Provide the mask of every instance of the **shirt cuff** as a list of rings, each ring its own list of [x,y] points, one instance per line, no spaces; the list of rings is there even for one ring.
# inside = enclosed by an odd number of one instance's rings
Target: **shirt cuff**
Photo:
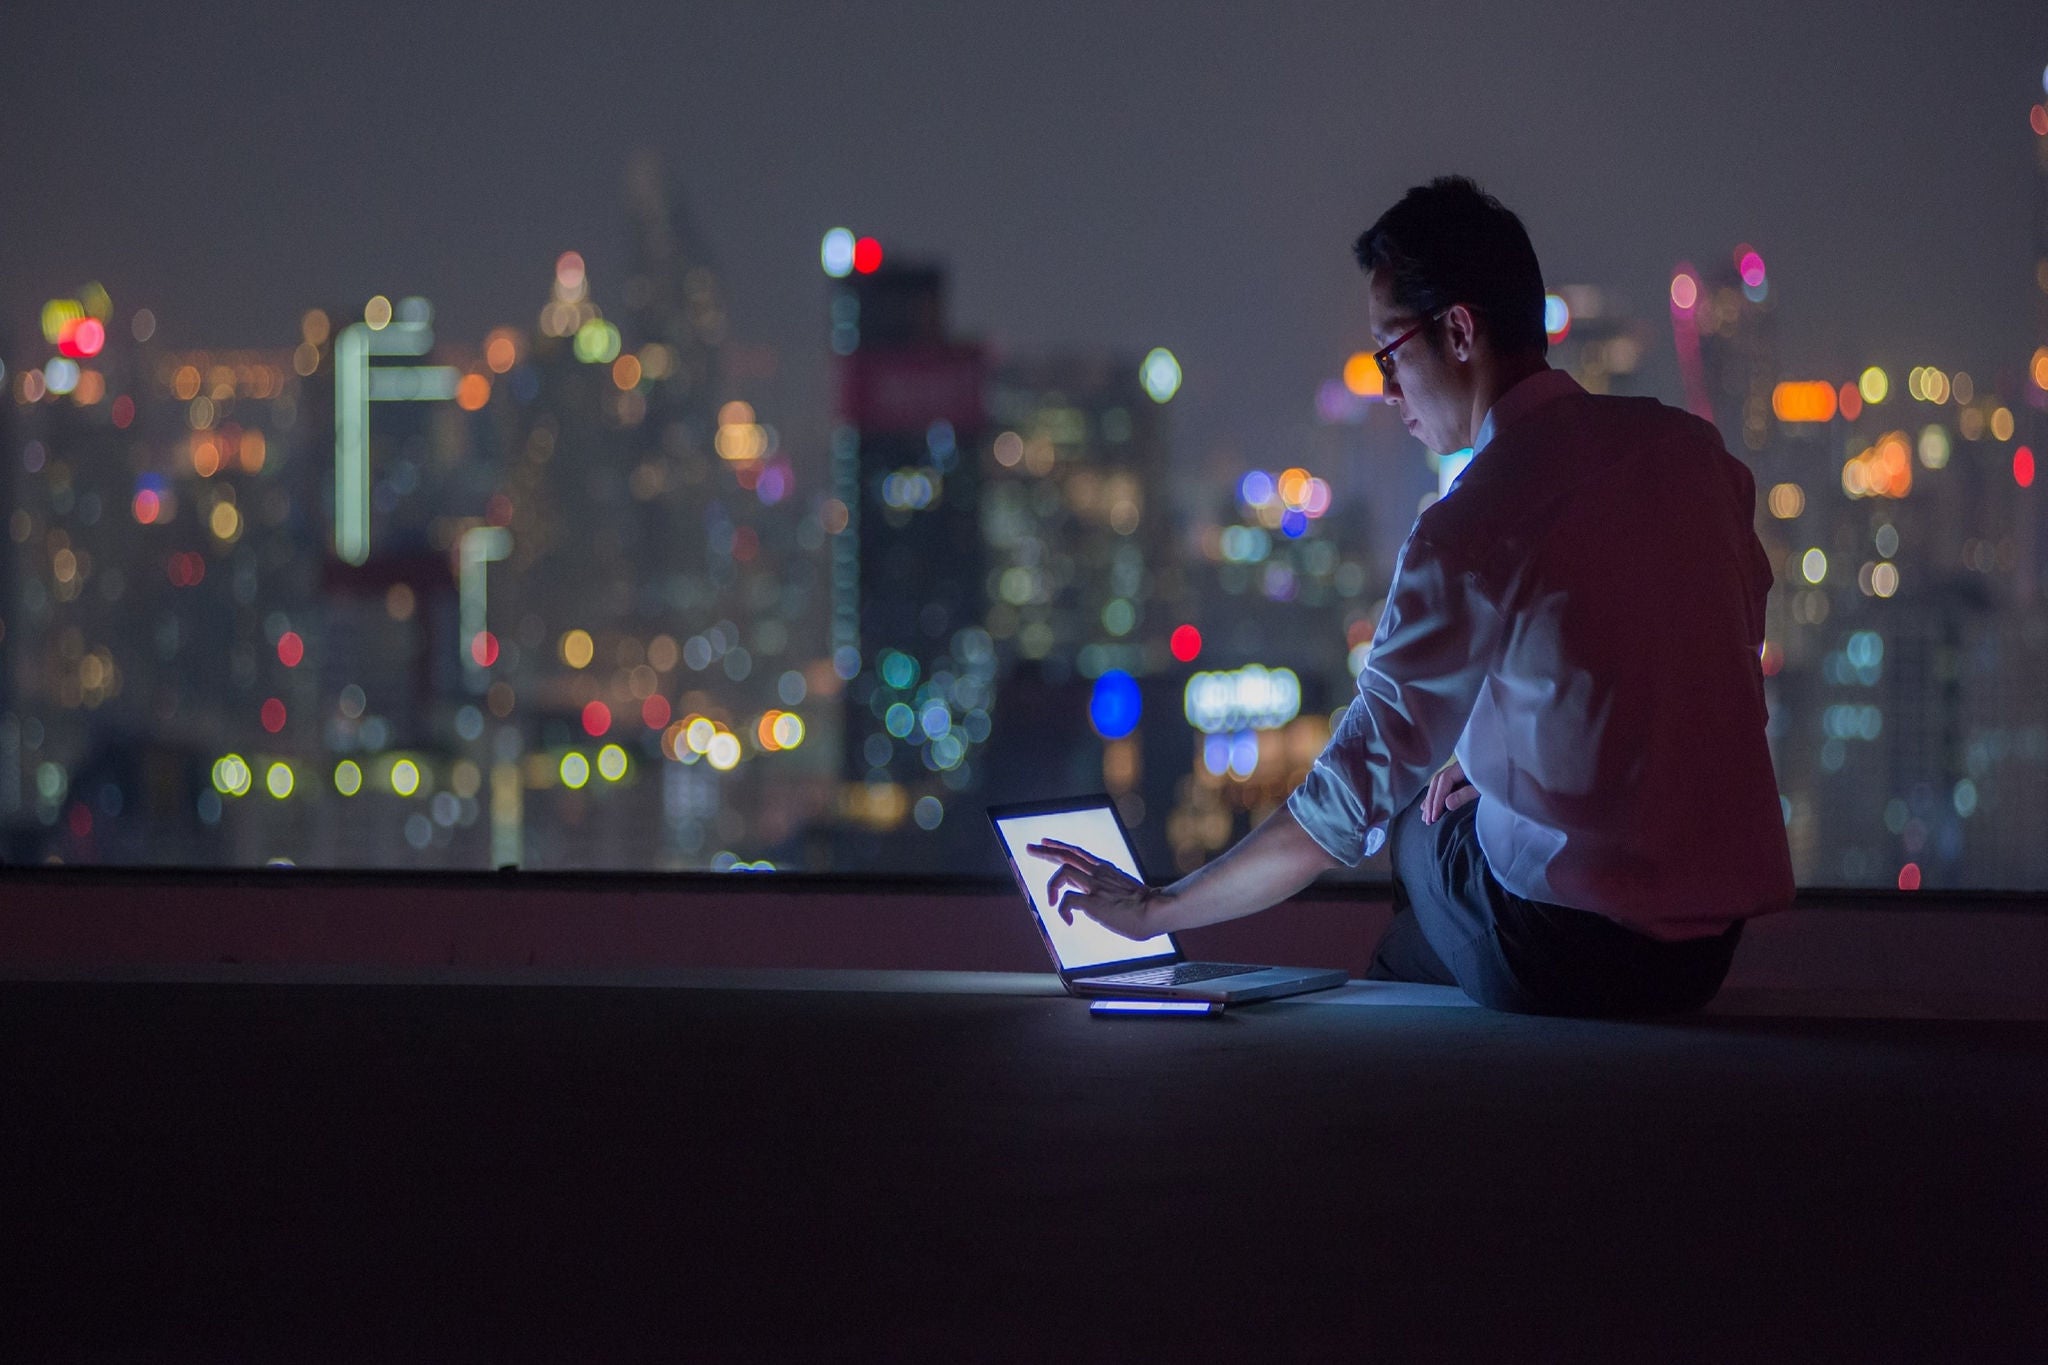
[[[1307,835],[1332,858],[1350,868],[1377,851],[1385,836],[1380,828],[1367,829],[1367,817],[1363,806],[1350,786],[1319,760],[1287,801],[1289,811]]]

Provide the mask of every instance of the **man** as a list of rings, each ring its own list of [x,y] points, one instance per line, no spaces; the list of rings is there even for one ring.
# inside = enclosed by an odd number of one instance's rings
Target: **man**
[[[1167,888],[1146,888],[1077,848],[1046,844],[1062,915],[1079,910],[1133,939],[1243,916],[1283,900],[1332,867],[1355,864],[1391,840],[1397,914],[1375,955],[1371,977],[1456,984],[1481,1004],[1508,1011],[1598,1016],[1695,1010],[1720,988],[1745,919],[1787,906],[1793,893],[1788,846],[1767,742],[1759,655],[1771,570],[1753,531],[1753,481],[1708,423],[1650,399],[1594,396],[1547,363],[1541,269],[1519,218],[1467,179],[1449,177],[1412,189],[1356,241],[1387,400],[1430,450],[1475,452],[1450,494],[1423,511],[1403,548],[1358,689],[1327,747],[1287,803],[1226,854]]]

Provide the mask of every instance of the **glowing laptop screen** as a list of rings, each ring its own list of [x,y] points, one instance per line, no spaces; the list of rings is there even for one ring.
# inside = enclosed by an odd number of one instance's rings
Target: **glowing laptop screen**
[[[1065,923],[1046,893],[1048,881],[1060,865],[1056,860],[1027,852],[1029,844],[1050,838],[1073,845],[1109,862],[1135,878],[1141,877],[1137,861],[1109,807],[1093,806],[1059,812],[997,817],[995,823],[1063,970],[1071,971],[1109,963],[1170,954],[1175,949],[1164,933],[1142,942],[1121,937],[1076,909],[1072,925]]]

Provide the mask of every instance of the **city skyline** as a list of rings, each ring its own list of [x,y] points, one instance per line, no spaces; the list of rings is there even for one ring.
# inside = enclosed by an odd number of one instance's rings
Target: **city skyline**
[[[992,869],[976,803],[1090,785],[1110,790],[1153,866],[1191,868],[1229,844],[1302,778],[1361,671],[1400,543],[1419,508],[1454,493],[1470,452],[1424,452],[1390,416],[1365,336],[1329,348],[1254,444],[1217,438],[1218,403],[1251,412],[1266,391],[1160,338],[1114,330],[1022,346],[968,316],[963,279],[1030,277],[1029,265],[845,217],[816,232],[796,265],[812,298],[799,332],[778,340],[729,275],[716,222],[734,191],[634,148],[608,189],[610,252],[570,245],[520,267],[524,298],[510,315],[472,328],[420,289],[334,299],[309,261],[290,332],[256,347],[179,334],[115,269],[92,270],[0,325],[4,518],[12,548],[0,570],[0,816],[10,857],[469,865]],[[2048,874],[2025,814],[2048,797],[2048,719],[2030,682],[2048,663],[2048,526],[2034,480],[2048,415],[2048,97],[2006,101],[2032,152],[2014,174],[2025,246],[1973,273],[2019,279],[2005,303],[2031,320],[2016,349],[1971,367],[1891,344],[1900,313],[1814,360],[1816,301],[1768,238],[1739,233],[1677,255],[1646,294],[1611,274],[1552,275],[1544,319],[1556,363],[1596,391],[1657,395],[1712,420],[1757,479],[1757,528],[1775,576],[1761,660],[1786,824],[1802,879],[1860,884],[2035,884]]]

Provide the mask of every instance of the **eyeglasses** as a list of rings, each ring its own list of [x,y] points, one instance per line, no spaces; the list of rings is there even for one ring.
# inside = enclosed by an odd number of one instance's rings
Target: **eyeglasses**
[[[1444,315],[1445,310],[1440,310],[1412,327],[1392,341],[1371,355],[1385,382],[1394,379],[1395,365],[1394,352],[1406,342],[1420,333]]]

